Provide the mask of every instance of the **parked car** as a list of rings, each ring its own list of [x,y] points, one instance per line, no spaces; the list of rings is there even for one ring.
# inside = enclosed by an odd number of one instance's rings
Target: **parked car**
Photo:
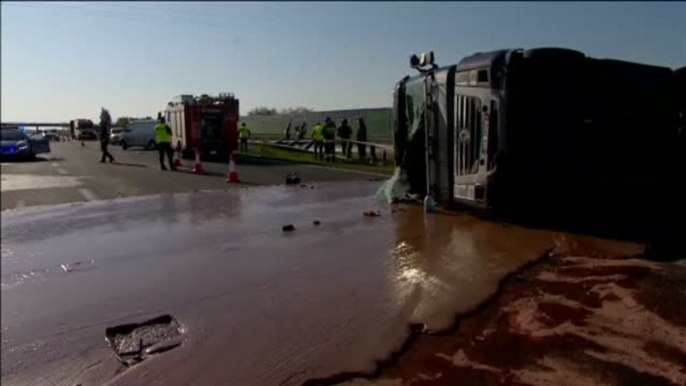
[[[155,135],[155,127],[158,121],[154,120],[142,120],[131,122],[123,131],[120,142],[123,150],[125,150],[130,147],[141,147],[148,150],[153,150],[156,148]]]
[[[118,145],[120,144],[124,129],[120,128],[113,128],[110,133],[110,144],[113,145]]]
[[[37,154],[51,152],[49,140],[43,138],[41,134],[35,134],[30,137],[24,132],[16,128],[2,128],[0,131],[0,156],[4,159],[33,159]]]

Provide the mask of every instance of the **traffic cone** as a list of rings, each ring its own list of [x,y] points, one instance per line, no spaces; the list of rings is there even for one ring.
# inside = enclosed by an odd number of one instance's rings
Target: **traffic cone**
[[[236,183],[240,182],[236,169],[235,162],[235,155],[231,154],[230,158],[229,167],[229,173],[226,182],[231,183]]]
[[[175,153],[174,166],[178,168],[183,166],[182,163],[180,155],[178,149]]]
[[[198,149],[196,149],[195,152],[195,162],[192,172],[197,173],[204,173],[204,171],[200,158],[200,153]]]

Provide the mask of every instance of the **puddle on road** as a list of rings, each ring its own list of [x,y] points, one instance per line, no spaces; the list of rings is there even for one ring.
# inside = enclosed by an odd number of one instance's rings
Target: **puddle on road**
[[[3,174],[1,179],[0,192],[35,189],[41,189],[58,188],[73,187],[82,185],[81,180],[89,177],[57,176],[48,176],[21,174]]]
[[[182,340],[185,329],[170,315],[164,315],[141,323],[121,325],[105,329],[106,340],[114,351],[118,359],[127,366],[133,365],[157,353],[169,350],[182,344]]]

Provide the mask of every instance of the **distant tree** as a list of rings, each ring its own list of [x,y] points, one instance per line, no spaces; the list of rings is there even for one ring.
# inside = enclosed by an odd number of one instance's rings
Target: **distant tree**
[[[276,108],[261,107],[257,107],[255,108],[254,108],[248,112],[248,116],[264,116],[275,115],[278,113]]]
[[[300,106],[302,107],[291,107],[285,108],[281,110],[281,114],[303,114],[308,113],[313,111],[312,109],[305,107]]]
[[[114,126],[119,127],[124,127],[128,125],[131,120],[131,118],[127,117],[119,117],[116,121],[114,125]]]

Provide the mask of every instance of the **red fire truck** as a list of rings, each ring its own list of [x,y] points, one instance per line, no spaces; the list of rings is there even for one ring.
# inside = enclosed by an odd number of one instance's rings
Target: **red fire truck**
[[[237,149],[238,134],[237,125],[239,118],[239,102],[233,94],[221,93],[217,96],[203,95],[199,96],[185,95],[178,96],[170,102],[165,110],[165,120],[172,130],[172,144],[181,150],[184,158],[193,158],[197,149],[203,158],[214,157],[221,159],[227,159],[232,152]]]

